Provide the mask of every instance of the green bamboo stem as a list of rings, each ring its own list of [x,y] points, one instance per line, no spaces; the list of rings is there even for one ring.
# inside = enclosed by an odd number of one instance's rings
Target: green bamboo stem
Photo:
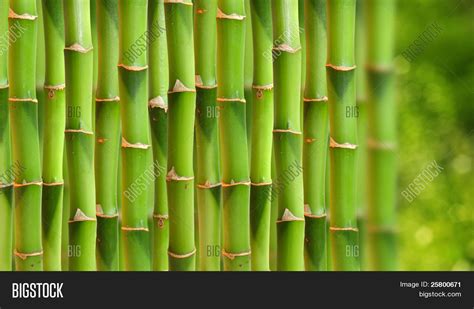
[[[168,269],[169,220],[168,219],[168,205],[165,170],[167,165],[167,148],[168,150],[167,121],[169,76],[168,63],[167,40],[164,7],[164,0],[149,0],[149,19],[148,30],[150,34],[149,51],[150,77],[149,110],[149,114],[152,133],[153,157],[156,164],[155,169],[155,178],[154,220],[153,261],[153,269],[163,271]]]
[[[397,270],[395,223],[396,225],[396,176],[397,172],[396,153],[396,109],[394,100],[395,90],[395,79],[393,65],[393,59],[395,24],[395,14],[396,4],[395,0],[371,0],[366,3],[367,33],[367,74],[368,82],[367,86],[368,100],[368,144],[369,156],[368,160],[369,182],[369,195],[367,227],[368,232],[369,260],[369,269],[376,270]]]
[[[118,0],[97,0],[96,5],[97,33],[98,43],[96,51],[98,55],[98,72],[97,89],[95,95],[96,130],[95,153],[96,206],[97,226],[96,256],[98,270],[105,271],[113,271],[118,270],[118,209],[117,192],[118,162],[120,142],[120,113],[118,81],[118,45],[119,41],[118,34]]]
[[[303,162],[305,194],[305,262],[307,270],[326,270],[327,264],[326,231],[327,227],[326,202],[326,168],[329,126],[325,69],[327,53],[326,18],[326,0],[305,0],[305,27],[307,52],[306,57],[307,72],[304,96],[304,131]]]
[[[271,57],[273,44],[271,4],[271,0],[251,0],[251,7],[253,42],[254,72],[253,76],[252,97],[253,106],[251,123],[254,129],[251,134],[251,186],[250,209],[252,262],[252,270],[259,271],[270,271],[270,225],[271,203],[271,186],[272,177],[271,173],[272,153],[273,105],[273,70]]]
[[[169,88],[168,97],[169,101],[168,116],[168,162],[167,187],[170,217],[169,262],[170,270],[195,270],[195,259],[196,254],[194,231],[194,183],[193,160],[194,129],[196,92],[195,87],[194,49],[193,32],[193,6],[190,0],[177,1],[165,0],[165,11],[169,60]]]
[[[62,0],[42,0],[44,30],[45,38],[46,70],[44,86],[45,95],[44,108],[44,117],[48,120],[43,129],[43,181],[42,210],[43,232],[44,270],[53,271],[61,271],[61,244],[62,228],[63,194],[64,185],[63,170],[64,138],[66,104],[65,91],[64,52],[64,25]]]
[[[359,270],[357,215],[356,198],[356,158],[357,138],[357,118],[352,114],[346,114],[356,109],[354,44],[356,0],[328,0],[328,48],[327,71],[328,91],[330,118],[331,193],[330,218],[330,228],[334,270]]]
[[[273,17],[273,33],[275,45],[273,49],[276,56],[274,63],[275,109],[274,124],[274,138],[277,178],[282,181],[277,194],[278,202],[278,254],[277,258],[278,270],[291,270],[295,271],[304,270],[304,222],[303,189],[303,176],[300,171],[302,155],[301,118],[301,51],[298,12],[298,1],[276,0],[272,3]],[[288,180],[283,182],[283,178]]]
[[[8,66],[8,46],[6,42],[1,44],[0,55],[0,236],[0,271],[8,271],[12,270],[13,234],[13,179],[11,175],[12,160],[11,155],[11,143],[10,120],[8,106],[8,94],[9,90],[7,66]],[[0,34],[7,33],[8,27],[8,17],[9,7],[8,0],[0,0]]]
[[[246,109],[244,92],[245,26],[245,0],[219,0],[217,18],[217,76],[218,82],[217,99],[220,112],[219,121],[219,129],[222,173],[224,226],[223,239],[223,248],[224,270],[235,271],[241,271],[250,270],[250,232],[249,209],[250,187],[246,125]]]
[[[147,28],[147,14],[148,0],[119,0],[119,83],[121,104],[122,142],[122,164],[123,168],[122,185],[122,239],[124,246],[126,270],[151,270],[148,219],[148,185],[145,180],[145,173],[149,168],[148,163],[150,142],[147,105],[148,99],[148,83],[147,79],[148,71],[146,49],[143,48],[146,40],[145,35]]]
[[[245,0],[245,12],[247,12],[245,20],[245,45],[244,68],[244,95],[246,102],[246,112],[247,140],[249,159],[249,165],[251,161],[251,151],[252,145],[251,141],[252,135],[252,111],[253,87],[252,89],[254,64],[253,53],[252,17],[250,13],[250,4],[251,0]]]
[[[41,179],[40,150],[38,134],[38,108],[36,96],[36,51],[37,29],[37,9],[35,1],[23,0],[10,0],[9,29],[10,33],[20,28],[22,32],[10,45],[8,71],[10,86],[9,96],[13,151],[13,160],[19,167],[16,171],[14,180],[15,226],[15,261],[16,269],[21,271],[32,270],[43,270],[43,254],[41,238]]]
[[[94,166],[93,162],[94,154],[94,138],[92,118],[92,86],[93,64],[93,49],[91,37],[90,6],[89,0],[72,0],[64,2],[65,40],[66,88],[67,115],[66,120],[66,143],[70,191],[69,246],[69,271],[96,270],[96,218]]]
[[[278,242],[277,237],[277,231],[278,209],[278,199],[270,194],[271,203],[270,226],[270,271],[277,271],[277,246]],[[271,175],[272,179],[276,179],[276,165],[274,151],[274,144],[272,148],[271,167]]]
[[[63,176],[64,180],[63,199],[62,223],[61,248],[61,260],[62,258],[61,266],[61,270],[65,271],[69,270],[69,223],[68,225],[70,210],[70,184],[67,161],[67,154],[65,146],[63,152]]]
[[[216,103],[217,92],[216,71],[216,26],[217,0],[197,0],[195,4],[195,48],[197,100],[196,113],[197,191],[197,200],[199,224],[200,248],[200,270],[211,271],[220,271],[221,219],[221,189],[219,163],[218,138],[218,121],[219,113]]]
[[[366,49],[364,6],[366,2],[362,0],[357,0],[356,17],[356,46],[355,52],[357,68],[356,73],[356,98],[357,110],[355,111],[357,119],[357,132],[358,146],[356,155],[357,159],[357,215],[359,234],[359,250],[361,269],[365,270],[367,265],[366,248],[366,223],[367,201],[367,136],[368,130],[367,122],[366,73],[365,67]]]
[[[45,101],[46,99],[44,87],[45,81],[45,64],[46,66],[45,59],[46,58],[45,51],[45,41],[44,24],[43,17],[42,0],[35,0],[37,7],[37,16],[38,14],[37,25],[38,29],[37,34],[36,63],[36,97],[38,101],[38,124],[39,132],[40,154],[41,165],[43,165],[43,158],[44,136],[45,130],[44,126],[45,120]]]

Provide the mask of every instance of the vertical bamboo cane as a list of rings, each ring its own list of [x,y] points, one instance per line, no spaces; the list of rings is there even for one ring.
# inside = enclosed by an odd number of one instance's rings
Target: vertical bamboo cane
[[[369,157],[368,161],[369,179],[369,203],[367,227],[369,240],[369,268],[373,270],[397,270],[395,225],[396,221],[396,176],[397,172],[396,161],[396,112],[394,99],[395,89],[394,84],[395,80],[393,66],[393,58],[395,23],[395,0],[371,0],[366,3],[367,31],[367,71],[368,83],[367,87],[368,97],[368,121],[369,125],[368,140]]]
[[[272,139],[273,117],[273,85],[272,54],[273,41],[272,28],[271,0],[251,0],[254,68],[252,92],[253,96],[252,126],[254,129],[251,136],[251,195],[250,206],[252,262],[252,270],[261,271],[270,271],[270,259],[269,255],[270,243],[271,187]]]
[[[217,16],[217,75],[218,81],[217,100],[220,111],[219,124],[222,173],[224,224],[223,258],[225,270],[238,271],[250,270],[250,236],[249,207],[250,189],[247,138],[246,133],[246,109],[244,91],[245,25],[245,0],[219,0]]]
[[[361,270],[365,270],[367,265],[366,248],[366,223],[367,201],[367,137],[368,129],[367,131],[366,76],[365,64],[366,52],[365,19],[364,8],[367,3],[363,0],[357,0],[356,17],[356,46],[355,52],[357,69],[356,70],[356,97],[357,109],[354,114],[357,118],[357,135],[358,141],[357,154],[357,215],[359,234],[359,250]]]
[[[66,120],[66,143],[70,191],[69,249],[70,253],[69,262],[69,269],[74,271],[79,270],[96,270],[95,252],[96,228],[95,190],[94,167],[93,161],[94,155],[94,137],[92,119],[92,97],[93,51],[91,36],[90,7],[90,0],[72,0],[64,2],[66,81],[66,98],[68,114]]]
[[[307,53],[306,55],[307,67],[306,83],[304,97],[304,141],[303,156],[305,199],[305,241],[306,270],[326,270],[327,264],[326,231],[327,227],[326,202],[326,167],[329,129],[325,67],[327,52],[326,21],[326,0],[305,0],[305,25]]]
[[[43,254],[41,238],[41,190],[42,186],[41,177],[40,154],[38,123],[38,108],[36,96],[36,52],[37,30],[37,9],[35,1],[27,0],[10,0],[9,31],[11,39],[15,30],[21,29],[21,35],[15,36],[16,40],[12,39],[8,56],[10,61],[8,70],[10,86],[9,98],[13,149],[13,161],[17,163],[18,167],[15,174],[14,185],[15,219],[15,261],[16,269],[21,271],[32,270],[43,270]]]
[[[12,241],[13,233],[13,179],[10,172],[12,165],[11,155],[10,120],[8,106],[8,94],[9,90],[7,69],[8,63],[8,37],[2,37],[2,41],[0,47],[0,271],[7,271],[12,270],[12,259],[13,245]],[[9,7],[8,0],[0,0],[0,35],[4,36],[8,30],[8,17]]]
[[[123,198],[122,203],[122,234],[125,253],[125,270],[151,270],[148,218],[148,198],[147,185],[144,179],[148,166],[148,153],[150,146],[150,142],[147,105],[148,97],[146,38],[148,0],[119,0],[119,85],[121,104],[122,138],[122,164],[123,168],[122,185]]]
[[[196,97],[195,82],[193,27],[193,6],[190,0],[175,1],[171,0],[165,0],[165,11],[169,60],[169,82],[168,137],[168,161],[167,190],[169,199],[170,225],[169,256],[170,270],[195,270],[195,265],[194,212],[194,187],[193,154],[195,109],[195,101]]]
[[[117,189],[118,163],[120,139],[120,113],[117,64],[118,60],[118,0],[97,0],[96,7],[98,47],[96,51],[98,55],[98,78],[95,98],[96,126],[95,161],[96,193],[97,237],[97,265],[99,271],[111,271],[118,270],[118,212]]]
[[[169,83],[167,40],[164,7],[164,0],[149,0],[149,19],[148,30],[150,34],[149,51],[150,76],[149,111],[150,122],[151,126],[155,174],[155,187],[154,216],[153,267],[154,270],[168,270],[168,253],[169,235],[168,204],[166,184],[167,148],[168,150],[167,123],[168,97],[167,94]]]
[[[64,45],[64,25],[62,0],[42,0],[45,40],[46,62],[46,71],[44,89],[45,93],[44,110],[44,116],[47,121],[43,128],[43,183],[42,210],[43,232],[44,264],[44,270],[57,271],[61,270],[61,244],[64,182],[63,173],[64,137],[66,105],[65,96]]]
[[[216,104],[217,89],[216,74],[216,26],[217,0],[200,0],[195,2],[195,37],[197,102],[196,111],[196,124],[197,176],[197,195],[200,243],[200,270],[220,270],[221,220],[221,205],[220,201],[221,191],[219,164],[218,139],[218,112]]]
[[[357,217],[356,196],[356,166],[357,120],[352,113],[356,107],[354,48],[355,24],[355,0],[328,0],[328,45],[327,74],[330,117],[331,196],[330,217],[330,227],[332,250],[334,262],[334,270],[359,270]]]
[[[284,0],[274,0],[272,8],[273,12],[274,58],[274,75],[275,93],[274,140],[278,184],[274,183],[274,187],[273,192],[277,192],[278,204],[278,255],[277,260],[278,270],[304,270],[304,223],[303,176],[301,172],[302,149],[301,126],[301,52],[298,11],[298,1]]]

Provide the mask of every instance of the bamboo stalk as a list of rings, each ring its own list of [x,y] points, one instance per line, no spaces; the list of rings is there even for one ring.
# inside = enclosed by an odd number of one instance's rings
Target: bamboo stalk
[[[97,230],[97,269],[103,271],[113,271],[118,270],[118,212],[117,189],[118,163],[120,139],[120,112],[117,65],[118,61],[118,0],[97,0],[96,5],[97,33],[98,43],[96,51],[98,55],[98,74],[97,89],[95,95],[96,131],[95,152],[96,202]]]
[[[397,270],[395,225],[396,221],[396,177],[397,172],[396,153],[396,109],[394,99],[395,89],[394,85],[395,81],[393,66],[393,59],[395,24],[395,14],[396,4],[395,0],[371,0],[366,3],[367,31],[367,74],[368,82],[367,86],[368,100],[368,145],[369,196],[367,228],[368,232],[369,260],[369,269],[376,270]]]
[[[69,269],[74,271],[79,270],[96,270],[95,248],[96,230],[95,185],[93,160],[94,156],[94,138],[92,118],[92,97],[93,51],[91,36],[90,7],[90,0],[72,0],[64,2],[66,83],[66,100],[68,113],[66,119],[66,144],[70,187],[69,250]]]
[[[35,87],[37,24],[37,9],[35,1],[23,0],[11,0],[10,4],[9,21],[9,29],[11,36],[15,29],[22,29],[22,33],[16,39],[11,41],[9,53],[9,67],[8,71],[10,86],[9,96],[13,151],[13,161],[19,165],[14,181],[15,223],[15,261],[16,269],[21,271],[32,270],[43,270],[43,253],[41,239],[41,179],[40,150],[38,133],[38,110]]]
[[[46,68],[44,87],[45,94],[44,111],[44,116],[48,121],[44,127],[43,156],[43,184],[42,207],[43,235],[44,261],[44,270],[55,271],[61,270],[61,247],[62,225],[63,199],[64,181],[63,172],[64,136],[66,107],[65,90],[64,51],[64,25],[62,0],[43,0],[43,18],[45,38]]]
[[[250,13],[250,5],[251,0],[245,0],[245,12],[247,12],[245,20],[245,45],[244,68],[244,95],[246,102],[246,116],[247,140],[249,159],[249,165],[251,161],[251,153],[252,145],[251,141],[252,135],[252,117],[253,107],[252,109],[253,89],[252,87],[253,79],[254,61],[253,56],[253,52],[252,17]]]
[[[213,271],[220,270],[221,256],[220,252],[221,238],[221,204],[220,199],[221,191],[218,144],[218,120],[219,114],[216,103],[217,92],[216,71],[216,26],[217,0],[197,0],[195,4],[195,49],[197,98],[196,115],[197,193],[200,245],[200,270]]]
[[[304,132],[303,161],[305,196],[305,261],[307,270],[326,270],[327,264],[326,231],[327,227],[326,202],[326,168],[329,126],[325,69],[327,53],[326,18],[326,0],[305,0],[305,27],[307,52],[306,56],[307,66],[306,82],[304,96]]]
[[[272,3],[273,16],[274,54],[275,58],[274,63],[275,108],[274,125],[274,138],[277,179],[282,185],[278,184],[278,190],[274,188],[272,192],[277,192],[278,204],[278,255],[277,260],[278,270],[304,270],[304,217],[303,194],[303,176],[301,172],[302,148],[301,125],[301,51],[298,12],[298,1],[276,0]]]
[[[367,199],[368,190],[367,189],[367,135],[368,131],[367,120],[367,112],[366,73],[365,66],[366,50],[365,19],[364,8],[367,3],[362,0],[357,0],[356,17],[356,45],[355,49],[356,63],[358,68],[356,71],[356,98],[357,110],[355,111],[357,119],[357,140],[358,138],[357,157],[357,215],[358,221],[357,225],[359,230],[359,250],[361,269],[363,270],[367,269],[367,263],[366,248],[367,244],[366,225]]]
[[[12,270],[13,235],[13,179],[11,175],[12,160],[11,153],[10,120],[8,106],[8,96],[9,90],[7,66],[8,66],[8,44],[1,44],[0,55],[0,271],[8,271]],[[8,0],[0,0],[0,35],[4,35],[8,30],[8,17],[9,7]]]
[[[44,24],[43,17],[42,0],[33,0],[36,1],[38,19],[37,17],[37,28],[38,26],[37,35],[36,60],[36,97],[38,101],[38,123],[39,133],[40,153],[41,167],[43,164],[43,148],[45,143],[44,138],[44,134],[45,130],[44,126],[45,122],[45,101],[46,99],[44,87],[45,81],[45,64],[46,66],[45,59],[46,58],[45,51],[45,41]]]
[[[147,14],[148,0],[119,0],[119,83],[121,104],[122,140],[122,164],[123,168],[122,185],[123,198],[122,203],[122,239],[124,246],[126,270],[151,270],[148,219],[148,186],[144,178],[149,167],[147,161],[150,142],[148,118],[148,87],[147,76],[148,72],[146,47]]]
[[[168,270],[168,255],[169,233],[168,206],[166,183],[166,174],[164,171],[167,165],[167,151],[168,147],[167,130],[167,121],[168,99],[167,93],[169,85],[169,77],[166,27],[165,23],[164,0],[151,0],[149,3],[149,19],[148,30],[150,34],[149,51],[150,76],[149,111],[150,122],[152,131],[153,154],[155,165],[155,184],[154,216],[153,267],[154,270]]]
[[[359,270],[357,215],[356,198],[356,158],[357,138],[357,120],[351,112],[355,111],[356,103],[355,79],[354,41],[355,31],[355,0],[328,0],[328,50],[327,69],[328,91],[330,118],[331,193],[330,220],[330,227],[332,250],[334,262],[334,270]]]
[[[245,26],[245,1],[219,0],[217,18],[217,76],[218,82],[217,99],[220,112],[219,127],[222,173],[224,225],[223,242],[223,248],[224,270],[237,271],[250,270],[250,234],[249,209],[250,187],[247,140],[246,131],[246,109],[244,92]]]
[[[251,134],[251,191],[250,206],[252,262],[252,270],[259,271],[270,271],[270,226],[272,174],[271,176],[272,148],[273,108],[273,86],[272,53],[273,42],[272,25],[271,0],[251,0],[251,7],[253,42],[254,72],[253,76],[252,97],[253,106],[252,115],[252,125],[254,129]]]
[[[168,139],[168,164],[167,187],[170,217],[169,264],[170,270],[194,270],[196,252],[194,234],[194,184],[193,157],[195,106],[196,93],[195,86],[194,52],[193,31],[193,6],[190,0],[175,1],[165,0],[165,11],[169,60],[169,78]]]

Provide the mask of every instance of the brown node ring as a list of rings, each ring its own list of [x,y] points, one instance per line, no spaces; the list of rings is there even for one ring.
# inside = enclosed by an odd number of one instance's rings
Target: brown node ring
[[[288,133],[296,135],[301,135],[302,133],[301,131],[297,131],[292,129],[273,129],[273,133]]]
[[[42,250],[38,252],[27,253],[23,253],[19,252],[15,249],[14,251],[14,255],[18,257],[22,260],[25,260],[30,257],[41,256],[43,255],[43,251]]]
[[[331,227],[333,226],[329,227],[329,230],[332,231],[344,231],[359,232],[358,228],[350,227]]]
[[[227,258],[231,260],[233,260],[237,257],[251,256],[251,251],[236,253],[234,253],[228,252],[223,249],[222,251],[222,255]]]
[[[201,189],[210,189],[222,186],[222,183],[218,182],[220,183],[213,183],[215,184],[211,183],[208,179],[204,184],[197,184],[197,187]]]
[[[280,220],[276,220],[278,221],[275,223],[280,223],[298,221],[304,221],[304,218],[299,218],[294,215],[288,208],[286,208]]]
[[[142,231],[149,232],[149,229],[145,227],[128,227],[122,226],[121,229],[123,231]]]
[[[238,13],[227,14],[223,12],[220,8],[217,8],[217,14],[216,18],[221,19],[236,20],[241,21],[245,19],[246,17],[247,16],[236,14]]]
[[[167,4],[181,4],[191,6],[193,6],[193,3],[186,2],[183,0],[164,0],[164,3]]]
[[[143,149],[144,150],[148,149],[151,146],[146,144],[140,143],[131,143],[127,141],[124,137],[122,137],[122,141],[121,146],[123,148]]]
[[[241,185],[250,186],[251,184],[251,182],[247,180],[248,181],[242,181],[236,182],[233,180],[232,179],[230,183],[224,183],[223,181],[222,186],[224,188],[231,187]]]
[[[358,146],[354,144],[348,143],[341,143],[343,144],[336,142],[331,136],[330,139],[330,143],[329,147],[331,148],[335,148],[348,149],[353,150],[357,149]]]
[[[173,166],[166,176],[166,181],[170,182],[171,181],[189,181],[194,180],[194,176],[179,176],[176,172],[174,166]]]
[[[13,184],[14,188],[29,186],[34,185],[38,186],[42,186],[43,184],[43,182],[41,181],[35,181],[31,182],[15,183]]]
[[[82,53],[84,54],[89,52],[93,50],[93,47],[87,47],[87,48],[78,43],[74,43],[73,45],[63,48],[67,51],[72,51]]]
[[[195,247],[192,251],[186,254],[177,254],[172,252],[168,250],[168,255],[171,257],[178,259],[184,259],[192,256],[196,253],[196,249]]]
[[[84,129],[67,129],[63,132],[68,133],[79,133],[88,135],[92,135],[95,134],[91,131],[88,131]]]
[[[306,102],[328,102],[328,97],[326,96],[322,96],[324,97],[314,98],[304,98],[303,101]]]
[[[330,64],[329,63],[325,65],[327,66],[325,67],[330,68],[336,71],[343,71],[341,72],[347,71],[351,71],[356,69],[356,65],[350,66],[341,66]]]
[[[8,18],[11,19],[29,20],[33,21],[37,19],[39,17],[37,16],[26,13],[22,14],[19,14],[15,12],[10,8]]]
[[[121,68],[122,68],[128,71],[138,72],[143,71],[148,69],[148,65],[142,66],[130,66],[123,64],[119,64],[118,67]]]

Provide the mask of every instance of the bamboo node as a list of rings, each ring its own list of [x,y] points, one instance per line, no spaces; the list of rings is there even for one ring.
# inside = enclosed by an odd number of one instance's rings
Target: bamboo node
[[[174,258],[178,259],[182,259],[187,258],[193,256],[196,252],[196,248],[194,248],[191,252],[184,254],[178,254],[174,253],[169,250],[168,251],[168,255]]]
[[[284,43],[273,47],[273,51],[274,50],[282,52],[295,53],[301,50],[301,46],[299,46],[295,48],[289,45],[289,44]]]
[[[49,183],[43,182],[43,186],[62,186],[64,185],[64,181],[61,181],[57,182],[53,182]]]
[[[130,227],[122,226],[121,229],[123,231],[142,231],[149,232],[149,229],[145,227]]]
[[[5,184],[1,183],[0,184],[0,189],[6,188],[14,186],[14,184],[12,183]]]
[[[241,181],[237,182],[232,179],[230,183],[224,183],[223,181],[222,186],[223,188],[235,186],[241,185],[250,186],[251,182],[247,180],[248,181]]]
[[[142,149],[146,150],[147,149],[151,146],[146,144],[140,143],[131,143],[127,141],[124,137],[122,137],[122,141],[121,146],[123,148],[127,148]]]
[[[217,14],[216,18],[221,19],[237,20],[241,21],[245,19],[247,17],[244,15],[240,15],[236,13],[227,14],[223,12],[220,8],[217,8]]]
[[[330,226],[329,229],[331,231],[348,231],[357,232],[359,231],[358,228],[350,227],[336,227]]]
[[[273,133],[288,133],[297,135],[301,135],[302,133],[301,131],[297,131],[292,129],[273,129]]]
[[[8,18],[13,19],[27,20],[31,20],[33,21],[37,19],[39,17],[37,16],[26,13],[22,14],[19,14],[15,12],[10,8]]]
[[[42,186],[43,184],[43,182],[41,181],[36,181],[28,182],[24,181],[21,183],[15,183],[13,184],[14,188],[29,186],[34,185],[38,186]]]
[[[92,46],[88,47],[87,48],[78,43],[74,43],[73,45],[63,48],[66,50],[82,53],[84,54],[89,52],[93,50],[93,48]]]
[[[328,68],[332,68],[333,70],[340,71],[351,71],[356,69],[356,65],[350,66],[341,66],[330,64],[326,64],[327,69]]]
[[[316,219],[325,218],[327,217],[327,214],[325,213],[318,215],[313,215],[311,210],[309,204],[305,204],[304,207],[304,216],[308,218],[312,218]]]
[[[383,150],[393,151],[397,149],[397,147],[396,143],[390,142],[384,142],[376,140],[372,138],[368,138],[367,142],[367,146],[372,149]]]
[[[314,98],[304,98],[303,101],[306,102],[328,102],[328,97],[326,96],[322,96],[324,97]]]
[[[250,250],[246,252],[235,253],[227,252],[224,248],[222,251],[222,256],[223,256],[231,260],[233,260],[237,257],[251,256],[251,252]]]
[[[267,182],[262,182],[256,183],[252,182],[251,185],[252,186],[267,186],[272,185],[272,181],[271,180]]]
[[[148,65],[140,66],[135,66],[131,65],[131,66],[123,64],[119,64],[118,67],[121,68],[126,69],[124,70],[136,72],[143,71],[148,69]]]
[[[96,219],[94,218],[89,217],[79,208],[78,208],[72,220],[69,220],[68,223],[73,223],[89,221],[96,221]]]
[[[261,99],[263,96],[264,91],[269,91],[273,90],[273,84],[269,84],[267,85],[252,85],[252,89],[255,89],[256,91],[256,95],[257,99]]]
[[[330,139],[330,148],[336,148],[349,149],[353,150],[357,149],[358,146],[354,144],[348,143],[341,143],[343,144],[336,142],[331,136]]]
[[[165,214],[166,215],[157,214],[153,214],[153,218],[158,220],[157,221],[158,226],[160,229],[163,228],[164,224],[164,221],[169,219],[169,215]]]
[[[203,89],[213,89],[217,88],[217,84],[211,85],[204,85],[204,84],[200,75],[195,75],[195,81],[196,87]]]
[[[181,4],[191,6],[193,5],[193,3],[185,2],[185,0],[164,0],[164,4]]]
[[[209,181],[209,180],[205,180],[207,181],[203,184],[197,184],[197,187],[201,189],[210,189],[222,186],[222,183],[218,182],[220,183],[214,183],[214,184]]]
[[[9,84],[7,83],[8,84],[0,85],[0,89],[5,89],[9,88]]]
[[[108,98],[95,98],[95,101],[98,102],[118,102],[120,101],[120,97],[118,96],[114,96],[116,97]]]
[[[104,219],[111,219],[118,218],[119,216],[119,214],[117,213],[110,215],[108,215],[104,214],[101,204],[96,204],[96,217],[98,217]]]
[[[148,104],[149,108],[159,108],[163,109],[166,114],[168,110],[168,106],[162,96],[158,96],[156,97],[151,99]]]
[[[38,100],[33,98],[9,98],[8,100],[11,102],[30,102],[36,104],[38,103]]]
[[[178,78],[175,82],[175,83],[172,90],[169,91],[168,94],[178,93],[189,92],[196,92],[196,90],[191,88],[189,88],[182,83]]]
[[[277,221],[277,223],[291,222],[294,221],[304,221],[304,218],[299,218],[294,215],[288,208],[286,208],[280,220]]]
[[[48,91],[48,97],[49,99],[53,99],[55,96],[56,91],[61,91],[65,90],[66,85],[63,83],[64,84],[54,85],[44,85],[44,89]]]
[[[80,133],[88,135],[92,135],[95,134],[91,131],[88,131],[84,129],[67,129],[63,132],[68,133]]]
[[[173,181],[189,181],[194,180],[194,176],[180,176],[176,173],[174,165],[167,174],[166,179],[168,182]]]
[[[245,105],[246,101],[247,100],[240,98],[217,98],[217,102],[235,102],[244,103]]]
[[[38,252],[26,253],[22,253],[18,251],[15,248],[14,253],[14,255],[18,257],[22,260],[25,260],[30,257],[41,256],[43,255],[43,250],[42,250]]]
[[[394,70],[394,66],[390,64],[368,64],[370,63],[366,64],[366,68],[369,72],[370,71],[377,73],[392,73]]]

